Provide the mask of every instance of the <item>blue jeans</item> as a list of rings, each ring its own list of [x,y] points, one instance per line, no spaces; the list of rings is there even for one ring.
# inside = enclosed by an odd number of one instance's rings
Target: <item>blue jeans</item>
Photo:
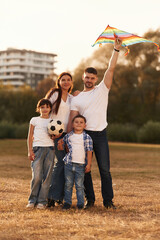
[[[66,133],[63,133],[60,138],[58,138],[54,140],[55,146],[55,154],[57,162],[55,164],[53,168],[53,170],[51,184],[49,191],[48,198],[49,199],[56,200],[54,201],[60,200],[62,201],[64,197],[64,186],[65,182],[64,175],[64,165],[63,158],[65,157],[66,153],[64,150],[58,150],[57,147],[58,140],[64,137]]]
[[[107,202],[111,201],[113,199],[113,195],[112,180],[110,170],[109,148],[108,143],[106,129],[102,130],[104,131],[90,131],[86,130],[87,133],[89,134],[93,141],[93,149],[95,153],[96,158],[98,165],[99,170],[101,178],[101,188],[103,200],[104,205]],[[92,178],[91,176],[91,172],[86,174],[85,175],[85,179],[84,183],[85,189],[85,195],[88,201],[94,202],[95,200],[95,196],[93,188]]]
[[[81,206],[80,207],[84,206],[84,180],[85,166],[84,164],[72,163],[70,164],[65,164],[64,168],[65,172],[65,189],[64,202],[71,205],[72,203],[72,195],[73,187],[74,183],[75,183],[77,199],[77,206]]]
[[[53,167],[54,153],[54,149],[51,145],[51,147],[33,147],[33,150],[35,154],[35,160],[31,162],[32,175],[31,188],[31,192],[29,198],[29,203],[35,203],[33,204],[39,203],[46,204],[47,202],[48,193],[51,180],[52,173]]]

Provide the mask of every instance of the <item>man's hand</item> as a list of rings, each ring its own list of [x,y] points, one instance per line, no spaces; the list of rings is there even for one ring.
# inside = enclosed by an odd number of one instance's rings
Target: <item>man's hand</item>
[[[115,49],[119,50],[122,44],[122,40],[120,38],[116,38],[115,40],[114,47]]]
[[[74,91],[72,95],[75,96],[77,96],[80,92],[81,91],[77,90],[75,91]]]

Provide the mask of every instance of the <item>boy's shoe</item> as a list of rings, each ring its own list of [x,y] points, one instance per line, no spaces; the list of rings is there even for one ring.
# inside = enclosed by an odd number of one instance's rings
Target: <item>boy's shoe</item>
[[[51,199],[48,199],[47,207],[50,208],[55,206],[55,201]]]
[[[37,209],[43,209],[41,210],[46,209],[46,205],[39,203],[37,205]]]
[[[77,208],[80,210],[84,209],[84,205],[77,205]]]
[[[108,209],[114,209],[115,211],[116,207],[112,201],[109,201],[104,203],[104,207]]]
[[[67,203],[64,203],[63,207],[62,208],[63,210],[67,210],[71,208],[71,205]]]
[[[26,207],[27,208],[33,209],[35,206],[35,204],[33,203],[28,203]]]

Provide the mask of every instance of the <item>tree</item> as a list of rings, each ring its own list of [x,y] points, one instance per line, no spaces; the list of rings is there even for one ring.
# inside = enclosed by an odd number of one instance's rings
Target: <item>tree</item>
[[[57,80],[57,75],[55,74],[51,74],[50,76],[39,82],[36,88],[36,90],[37,94],[41,97],[39,98],[43,98],[45,96],[49,89],[54,87],[55,86],[56,78]]]

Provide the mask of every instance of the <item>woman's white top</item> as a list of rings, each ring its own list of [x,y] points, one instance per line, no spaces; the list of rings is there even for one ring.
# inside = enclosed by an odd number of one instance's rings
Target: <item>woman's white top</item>
[[[61,121],[64,125],[64,132],[67,132],[67,126],[69,119],[70,112],[71,100],[73,96],[72,95],[68,93],[67,99],[66,102],[61,98],[61,101],[57,115],[52,111],[51,116],[52,119],[56,119]],[[52,104],[55,102],[58,96],[58,93],[56,92],[50,97],[49,101],[50,100]]]

